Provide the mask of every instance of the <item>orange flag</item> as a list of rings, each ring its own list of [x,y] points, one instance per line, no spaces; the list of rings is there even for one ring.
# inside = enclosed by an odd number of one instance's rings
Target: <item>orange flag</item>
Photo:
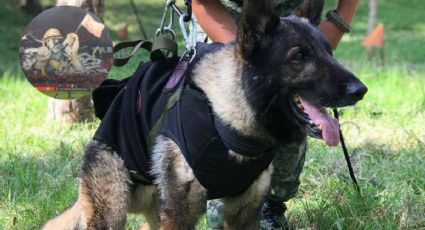
[[[362,45],[366,47],[371,47],[384,48],[384,25],[382,24],[380,24],[375,27],[375,29],[362,41]]]
[[[100,38],[103,30],[105,27],[102,23],[98,22],[88,13],[87,14],[82,21],[78,28],[79,28],[82,26],[86,28],[87,30],[88,31],[95,36]]]

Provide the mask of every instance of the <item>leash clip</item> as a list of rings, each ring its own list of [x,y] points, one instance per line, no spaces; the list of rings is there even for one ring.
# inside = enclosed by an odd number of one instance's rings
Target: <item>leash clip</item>
[[[196,56],[197,52],[196,48],[193,48],[192,50],[184,52],[180,59],[180,61],[183,61],[185,59],[189,59],[188,62],[189,63],[191,63],[194,59]]]
[[[175,0],[167,0],[166,3],[161,21],[160,27],[156,30],[156,37],[160,36],[162,34],[171,34],[173,41],[176,38],[175,33],[173,29],[174,19],[174,14],[175,14],[174,10],[171,10],[171,12],[169,12],[169,8],[170,8],[175,4]],[[167,27],[166,25],[165,25],[167,21],[167,16],[169,16],[168,23]]]
[[[192,53],[197,53],[193,50],[195,50],[195,48],[197,40],[197,30],[196,21],[195,17],[192,16],[190,21],[188,21],[189,25],[190,32],[188,34],[185,24],[185,19],[188,15],[185,13],[186,14],[182,14],[179,18],[180,29],[181,29],[183,37],[185,41],[185,45],[187,52]]]

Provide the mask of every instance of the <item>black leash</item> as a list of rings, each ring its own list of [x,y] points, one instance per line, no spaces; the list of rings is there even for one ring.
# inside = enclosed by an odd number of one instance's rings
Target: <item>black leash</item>
[[[135,13],[136,18],[139,28],[140,32],[142,33],[143,39],[147,40],[147,34],[143,26],[142,21],[140,17],[139,10],[137,8],[135,2],[134,4],[134,0],[130,0],[131,5],[133,9],[134,15]]]
[[[361,195],[361,191],[355,176],[353,168],[351,162],[350,157],[347,150],[343,136],[341,128],[339,128],[339,131],[341,144],[347,164],[349,170],[349,174],[351,179],[353,183],[355,188],[359,195]],[[333,109],[334,116],[338,121],[339,119],[339,114],[337,109]]]

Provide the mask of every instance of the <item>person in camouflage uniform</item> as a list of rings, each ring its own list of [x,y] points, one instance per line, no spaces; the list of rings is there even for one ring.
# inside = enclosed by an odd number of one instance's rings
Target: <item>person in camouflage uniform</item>
[[[243,0],[214,0],[210,2],[219,1],[227,12],[231,15],[233,19],[236,23],[237,25],[239,22],[240,16]],[[282,16],[287,16],[291,14],[293,10],[303,2],[303,0],[280,0],[279,9],[280,7],[279,12],[280,10]],[[207,36],[207,35],[200,24],[198,24],[198,41],[204,41]],[[196,15],[196,5],[197,1],[201,2],[202,0],[195,1],[192,3],[195,5],[194,12]],[[211,39],[214,41],[217,39]]]
[[[293,144],[280,149],[273,162],[274,170],[272,177],[270,192],[263,205],[261,217],[261,230],[284,229],[289,229],[289,225],[284,215],[286,209],[285,202],[294,197],[297,193],[300,182],[300,175],[303,168],[307,148],[306,139],[301,145]],[[212,41],[225,43],[234,40],[236,37],[237,25],[239,21],[243,0],[193,0],[193,11],[199,22],[198,35],[198,40],[203,41],[208,36]],[[224,207],[220,200],[212,200],[208,202],[206,216],[209,229],[222,229],[224,220]],[[332,22],[325,20],[320,24],[319,28],[325,36],[333,49],[335,49],[344,33]],[[351,22],[358,4],[360,0],[338,0],[337,14],[348,24]],[[302,4],[304,0],[280,0],[279,9],[282,16],[287,16],[297,7]]]

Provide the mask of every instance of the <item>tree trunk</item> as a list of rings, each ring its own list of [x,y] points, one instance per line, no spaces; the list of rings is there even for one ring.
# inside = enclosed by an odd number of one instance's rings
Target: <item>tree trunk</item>
[[[377,18],[378,4],[377,0],[369,0],[369,9],[368,28],[368,32],[369,34],[372,32],[376,25]],[[369,48],[368,49],[368,57],[371,58],[374,56],[374,49],[375,48],[371,47]]]
[[[35,15],[41,12],[42,8],[41,3],[40,5],[39,0],[21,0],[21,9],[26,13],[31,15]]]
[[[66,5],[70,5],[80,7],[89,11],[93,13],[98,17],[102,19],[103,19],[104,13],[104,0],[56,0],[56,6]]]
[[[94,117],[94,112],[92,100],[91,95],[88,95],[81,98],[74,100],[61,100],[49,98],[48,105],[48,111],[47,120],[50,121],[54,120],[62,122],[70,122],[74,123],[85,122],[89,122],[93,121]],[[69,5],[81,7],[95,14],[102,19],[104,14],[104,0],[56,0],[56,6]]]

